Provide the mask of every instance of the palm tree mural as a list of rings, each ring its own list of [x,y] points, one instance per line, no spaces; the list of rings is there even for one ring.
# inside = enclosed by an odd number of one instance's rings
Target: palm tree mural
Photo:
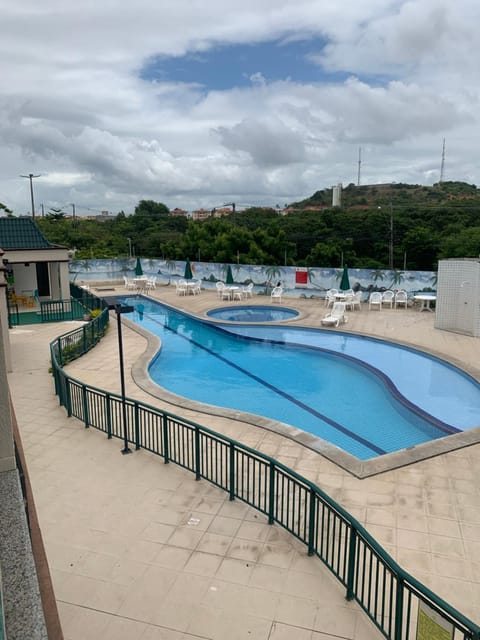
[[[390,284],[389,288],[395,287],[396,285],[400,285],[401,283],[404,279],[404,272],[399,270],[393,270],[391,273],[392,280]]]
[[[383,281],[385,277],[385,273],[381,270],[377,269],[370,272],[370,277],[373,281],[375,285],[376,288],[377,286],[377,281],[379,280]]]
[[[165,262],[165,266],[168,272],[168,284],[170,284],[172,274],[176,271],[177,267],[177,264],[175,260],[166,259]],[[157,274],[163,275],[161,269],[159,269]]]
[[[74,261],[76,269],[75,271],[72,270],[75,274],[74,278],[72,282],[74,283],[79,274],[83,272],[84,273],[90,270],[91,270],[91,261],[88,259],[80,261]]]
[[[283,269],[277,266],[269,266],[262,269],[262,272],[267,278],[269,284],[273,281],[278,281],[282,277],[284,273]]]
[[[314,281],[317,275],[317,271],[313,268],[309,267],[307,267],[307,278],[309,283],[314,287],[325,291],[325,287],[319,284]]]
[[[432,287],[432,289],[436,289],[438,282],[438,272],[434,273],[430,280],[430,283]]]

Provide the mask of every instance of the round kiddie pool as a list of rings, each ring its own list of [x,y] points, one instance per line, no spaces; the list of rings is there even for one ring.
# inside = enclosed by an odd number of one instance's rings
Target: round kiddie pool
[[[217,320],[237,322],[272,322],[289,320],[298,316],[299,312],[293,309],[282,307],[275,307],[255,305],[243,305],[245,306],[227,307],[223,307],[210,310],[206,315]]]

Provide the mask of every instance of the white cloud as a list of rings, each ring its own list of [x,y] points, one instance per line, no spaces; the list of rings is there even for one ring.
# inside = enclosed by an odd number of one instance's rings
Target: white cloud
[[[472,0],[460,0],[455,5],[442,0],[361,0],[346,7],[335,0],[255,0],[192,3],[185,0],[140,0],[130,6],[115,0],[106,3],[90,0],[80,3],[3,0],[0,48],[1,97],[0,102],[0,200],[19,214],[30,210],[29,191],[19,174],[42,173],[35,183],[36,200],[48,207],[75,201],[79,212],[84,208],[132,211],[140,198],[153,198],[173,207],[215,206],[222,201],[274,204],[299,199],[338,182],[355,182],[358,147],[363,149],[362,181],[432,182],[438,179],[443,136],[447,139],[446,178],[479,182],[476,142],[479,136],[479,42],[476,33],[480,9]],[[160,55],[204,54],[213,45],[261,42],[277,38],[292,41],[309,36],[320,37],[328,44],[314,56],[318,69],[318,82],[304,83],[293,79],[270,83],[261,70],[250,75],[250,85],[242,89],[203,91],[197,84],[147,82],[138,75],[148,60]]]

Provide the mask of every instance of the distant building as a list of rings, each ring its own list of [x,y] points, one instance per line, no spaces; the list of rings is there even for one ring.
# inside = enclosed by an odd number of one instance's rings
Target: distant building
[[[192,211],[192,220],[204,220],[210,218],[212,215],[212,210],[202,209]]]
[[[177,208],[174,209],[170,211],[170,215],[180,217],[186,217],[188,216],[188,212],[185,210],[181,209],[177,207]]]

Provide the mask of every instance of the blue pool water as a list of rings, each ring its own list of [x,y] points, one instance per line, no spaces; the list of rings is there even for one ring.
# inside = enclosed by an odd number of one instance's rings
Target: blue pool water
[[[123,300],[137,309],[129,318],[161,338],[162,347],[149,366],[149,374],[156,383],[174,393],[203,403],[240,410],[274,419],[311,433],[334,444],[361,459],[367,459],[477,426],[480,414],[480,385],[461,371],[435,358],[385,341],[333,332],[280,325],[274,326],[227,324],[204,322],[156,302],[140,297],[127,297]]]
[[[296,317],[300,314],[296,310],[282,307],[263,306],[255,305],[245,305],[243,306],[232,306],[213,309],[207,312],[207,316],[218,320],[236,322],[271,322],[291,319]]]

